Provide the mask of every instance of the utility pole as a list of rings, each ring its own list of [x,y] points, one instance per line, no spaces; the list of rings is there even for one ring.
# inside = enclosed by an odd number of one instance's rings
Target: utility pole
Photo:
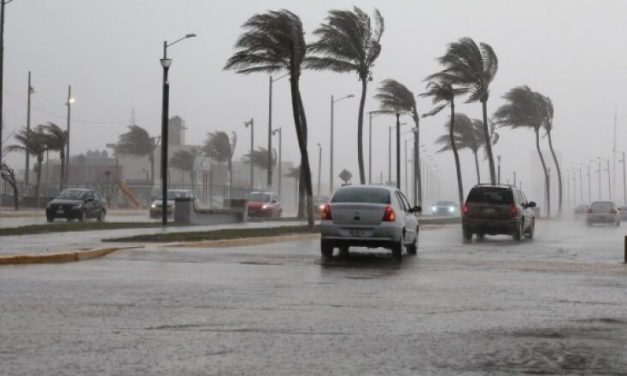
[[[513,186],[516,187],[517,185],[517,180],[516,171],[514,171],[513,174]]]
[[[70,151],[70,144],[71,136],[70,138],[71,115],[71,106],[74,101],[72,97],[71,90],[71,84],[68,87],[68,92],[66,104],[67,108],[67,133],[66,156],[66,172],[65,176],[66,180],[66,186],[69,186],[70,182],[70,158],[71,160]]]
[[[404,156],[405,162],[404,166],[405,170],[405,192],[408,192],[408,164],[407,141],[409,140],[405,139],[404,142]]]
[[[392,133],[393,127],[391,126],[389,127],[388,138],[388,181],[386,185],[387,185],[391,184],[392,174],[392,153],[391,149],[392,145]]]
[[[627,184],[626,171],[625,152],[622,152],[622,156],[623,174],[623,199],[623,205],[627,206]]]
[[[591,167],[588,163],[588,170],[587,174],[588,182],[588,203],[591,203]]]
[[[4,90],[3,81],[3,75],[4,71],[3,67],[4,63],[4,34],[5,12],[5,5],[11,2],[13,0],[0,0],[0,62],[0,167],[2,164],[3,138],[4,117],[3,108],[3,94]]]
[[[612,191],[611,186],[612,186],[611,182],[610,171],[610,163],[609,158],[605,161],[607,161],[607,165],[608,181],[608,200],[611,201],[612,201]]]
[[[246,128],[250,127],[251,132],[250,143],[250,161],[249,159],[250,165],[250,191],[254,190],[254,166],[253,162],[254,148],[254,118],[251,118],[250,121],[245,122],[245,126]]]
[[[27,102],[26,127],[27,131],[27,135],[30,136],[31,120],[31,95],[35,92],[31,84],[31,71],[29,71],[28,74]],[[26,152],[25,155],[25,184],[27,191],[29,187],[30,175],[30,153]]]
[[[582,169],[580,165],[579,170],[579,179],[580,197],[580,202],[583,202],[583,178]]]
[[[501,155],[497,155],[498,166],[497,171],[497,183],[500,184],[501,184],[501,160],[502,156]]]
[[[274,135],[278,133],[279,137],[279,150],[278,171],[278,188],[277,192],[280,198],[281,194],[282,174],[282,168],[281,164],[282,160],[282,128],[280,127],[272,131],[273,136]]]
[[[269,80],[269,102],[268,137],[267,160],[268,167],[267,174],[267,180],[268,190],[271,190],[272,184],[272,103],[273,79],[271,74]]]
[[[401,185],[401,171],[400,162],[401,156],[400,133],[400,126],[401,128],[400,119],[400,113],[397,113],[396,116],[396,176],[396,186],[400,191]]]
[[[598,178],[598,190],[599,200],[601,200],[602,191],[601,182],[601,158],[599,158],[597,159],[598,165],[598,170],[597,168]]]
[[[322,157],[322,147],[320,143],[317,143],[318,149],[319,149],[318,168],[317,190],[317,194],[320,195],[321,193],[321,175],[322,167],[321,169]]]

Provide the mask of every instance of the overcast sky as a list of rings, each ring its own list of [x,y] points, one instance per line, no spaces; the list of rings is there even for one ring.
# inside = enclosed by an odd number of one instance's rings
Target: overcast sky
[[[168,54],[174,59],[171,71],[171,115],[180,115],[188,122],[187,142],[200,144],[210,130],[236,130],[239,136],[237,155],[247,152],[250,138],[243,121],[255,117],[258,146],[266,145],[268,78],[264,73],[245,76],[222,70],[245,21],[253,14],[271,9],[287,8],[301,17],[310,42],[312,31],[323,21],[329,9],[358,6],[370,12],[376,6],[385,17],[386,29],[382,39],[383,49],[374,69],[374,80],[369,88],[366,112],[378,107],[372,97],[381,79],[396,78],[416,93],[424,91],[424,77],[440,69],[434,59],[444,53],[448,43],[465,36],[490,44],[499,56],[499,71],[491,87],[490,114],[502,103],[501,95],[514,86],[524,84],[551,97],[555,105],[554,141],[567,169],[597,156],[610,157],[615,109],[618,113],[618,149],[627,150],[625,123],[627,118],[626,91],[627,56],[624,41],[627,1],[527,1],[413,1],[397,0],[375,1],[305,1],[109,0],[16,0],[7,5],[5,32],[5,134],[25,125],[27,72],[33,71],[33,124],[52,121],[65,126],[65,99],[69,83],[76,99],[72,116],[72,153],[104,148],[107,142],[115,142],[128,124],[134,108],[138,124],[156,135],[160,131],[161,69],[159,62],[163,40],[172,41],[189,32],[199,36],[171,47]],[[360,86],[356,75],[304,71],[301,85],[309,124],[312,158],[318,141],[324,146],[323,180],[328,180],[329,107],[330,95],[359,94]],[[346,167],[358,176],[356,145],[358,97],[336,104],[336,173]],[[503,175],[510,175],[515,168],[523,181],[530,181],[531,166],[536,161],[532,132],[501,130],[501,139],[494,153],[503,156]],[[287,79],[275,83],[274,124],[284,128],[284,159],[296,160],[297,148],[294,135]],[[393,124],[393,118],[376,118],[375,123],[375,172],[387,171],[387,126]],[[433,152],[433,142],[444,130],[445,114],[422,121],[423,142]],[[452,154],[446,153],[435,155],[444,182],[453,183]],[[473,163],[468,152],[462,153],[466,188],[474,183]],[[458,111],[480,118],[480,103],[459,105]],[[23,156],[11,155],[7,160],[16,167],[22,167]],[[419,112],[431,110],[429,101],[419,98]],[[487,178],[487,163],[481,174]],[[312,166],[317,171],[317,157]]]

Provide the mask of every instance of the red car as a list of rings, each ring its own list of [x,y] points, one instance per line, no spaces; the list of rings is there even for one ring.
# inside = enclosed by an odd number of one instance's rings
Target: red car
[[[277,194],[272,192],[251,192],[247,197],[247,209],[249,217],[262,217],[277,218],[281,217],[282,212],[282,208]]]

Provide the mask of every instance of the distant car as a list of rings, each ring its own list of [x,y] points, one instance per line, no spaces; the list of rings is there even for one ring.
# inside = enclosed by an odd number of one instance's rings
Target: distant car
[[[533,238],[535,230],[535,214],[533,209],[537,204],[528,201],[520,189],[507,185],[495,185],[481,184],[473,187],[470,192],[463,207],[462,226],[464,240],[469,241],[475,233],[480,240],[486,235],[496,235],[500,234],[511,235],[517,241],[521,241],[523,237]]]
[[[327,196],[314,196],[313,199],[314,215],[319,217],[321,215],[322,211],[327,203],[329,202],[329,197]]]
[[[589,207],[587,204],[582,204],[575,207],[574,212],[575,217],[581,217],[586,215],[588,211]]]
[[[610,201],[594,201],[590,206],[587,212],[586,221],[587,225],[590,226],[601,223],[610,224],[617,226],[620,226],[621,218],[620,212],[614,203]]]
[[[189,198],[193,200],[194,207],[198,206],[197,200],[192,190],[178,189],[172,189],[167,191],[167,200],[166,204],[167,216],[172,216],[174,212],[175,206],[175,200],[178,198]],[[162,218],[162,209],[163,201],[161,198],[157,198],[150,204],[149,214],[151,218]]]
[[[458,209],[458,204],[452,201],[437,201],[431,208],[431,214],[435,216],[455,216],[459,214]]]
[[[278,195],[273,192],[251,192],[246,196],[247,202],[248,217],[260,217],[279,218],[282,214],[282,207]]]
[[[46,218],[48,222],[52,222],[57,218],[64,218],[70,221],[77,218],[80,221],[84,221],[89,218],[94,218],[100,221],[104,221],[106,214],[106,201],[102,196],[93,190],[80,188],[73,188],[69,189],[65,189],[60,193],[58,197],[49,202],[46,207]]]
[[[621,217],[621,221],[626,221],[627,219],[627,206],[619,206],[618,209],[620,213]]]
[[[350,246],[357,246],[373,248],[381,247],[390,249],[395,258],[400,259],[406,247],[408,254],[416,254],[419,229],[417,219],[415,214],[421,211],[420,206],[412,207],[403,193],[398,189],[381,186],[364,185],[362,186],[348,186],[340,188],[334,193],[329,203],[324,206],[321,216],[321,253],[323,257],[331,257],[335,248],[339,248],[341,252],[348,252]]]

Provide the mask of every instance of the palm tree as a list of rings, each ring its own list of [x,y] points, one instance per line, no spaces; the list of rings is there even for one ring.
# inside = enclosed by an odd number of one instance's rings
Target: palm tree
[[[319,56],[308,56],[306,63],[307,68],[318,70],[329,70],[342,73],[356,72],[362,85],[361,98],[359,107],[357,141],[358,139],[358,160],[360,180],[361,184],[365,184],[365,172],[363,160],[363,145],[362,141],[364,109],[368,82],[372,80],[372,70],[375,61],[379,55],[382,47],[380,42],[384,29],[384,20],[379,11],[375,8],[373,21],[370,16],[358,7],[354,7],[352,11],[346,10],[331,10],[324,24],[314,31],[319,40],[309,46],[309,50]]]
[[[478,185],[481,181],[478,154],[479,150],[485,145],[482,130],[482,121],[477,119],[470,119],[465,114],[457,113],[456,112],[454,121],[455,125],[454,138],[457,151],[466,148],[471,150],[474,156],[477,180]],[[444,125],[448,129],[447,133],[442,135],[436,139],[436,143],[443,146],[437,152],[452,150],[450,135],[451,122],[449,121]]]
[[[14,210],[17,211],[19,207],[19,201],[17,183],[15,175],[15,171],[3,162],[1,162],[0,167],[0,178],[1,178],[10,185],[13,191]],[[28,171],[25,172],[28,173]]]
[[[159,143],[157,137],[151,137],[145,129],[137,125],[128,125],[129,131],[123,134],[121,134],[115,148],[115,152],[118,154],[124,154],[143,157],[147,155],[150,165],[151,172],[150,176],[151,186],[154,186],[154,171],[155,159],[154,152]]]
[[[251,153],[244,154],[244,161],[246,164],[250,164],[252,159],[253,165],[264,170],[268,170],[269,166],[268,165],[268,153],[267,149],[262,147],[258,147],[257,150],[254,150],[251,157]],[[277,160],[276,150],[274,148],[272,151],[271,161],[272,167],[276,166]]]
[[[185,172],[189,172],[191,185],[193,191],[195,184],[194,172],[195,160],[198,154],[196,150],[191,151],[187,150],[180,150],[175,152],[170,161],[171,166]]]
[[[419,151],[420,140],[419,125],[419,117],[414,93],[404,85],[397,81],[392,79],[385,79],[381,84],[375,97],[380,103],[380,109],[385,112],[402,113],[410,115],[414,122],[415,127],[414,132],[414,159],[420,162]],[[415,172],[414,195],[414,205],[422,204],[421,174],[420,163],[414,163]]]
[[[556,168],[558,179],[558,216],[561,216],[563,205],[563,191],[561,170],[553,147],[552,140],[553,121],[554,111],[553,105],[551,100],[549,97],[541,95],[540,93],[536,93],[536,95],[541,102],[543,107],[544,121],[543,126],[545,130],[548,140],[549,146]]]
[[[479,46],[471,39],[466,37],[449,44],[446,54],[437,60],[445,67],[442,71],[432,75],[428,79],[444,80],[452,85],[467,89],[470,94],[466,102],[469,103],[478,101],[482,103],[483,119],[483,132],[490,173],[491,183],[496,184],[496,177],[491,138],[487,115],[487,102],[489,98],[489,86],[498,71],[498,58],[490,45],[481,42]]]
[[[427,84],[427,91],[419,95],[426,97],[431,97],[433,104],[437,106],[431,111],[423,115],[423,117],[433,116],[449,105],[451,111],[450,118],[449,140],[454,156],[457,177],[460,208],[463,206],[464,198],[464,194],[459,155],[455,140],[455,97],[465,93],[467,89],[461,88],[454,88],[448,81],[432,81]]]
[[[292,108],[294,122],[301,159],[302,172],[307,198],[307,220],[310,227],[314,225],[312,188],[310,164],[307,149],[307,122],[299,85],[302,64],[305,58],[307,48],[304,39],[304,33],[302,23],[298,16],[286,10],[270,11],[252,16],[242,27],[247,30],[239,37],[235,47],[237,50],[227,62],[224,69],[234,69],[237,73],[247,74],[258,72],[265,72],[270,73],[284,70],[289,73]]]
[[[205,156],[210,158],[220,163],[227,162],[228,178],[228,186],[231,187],[232,185],[233,174],[232,169],[232,162],[237,142],[237,135],[233,131],[230,140],[227,133],[222,131],[216,131],[208,134],[208,136],[201,150]]]
[[[47,138],[43,130],[43,126],[39,125],[33,130],[29,130],[25,128],[19,130],[14,137],[18,142],[18,144],[10,145],[7,148],[8,151],[22,151],[35,157],[36,161],[36,183],[35,188],[36,206],[39,207],[39,191],[41,176],[41,167],[47,147]]]
[[[60,173],[60,190],[64,189],[63,188],[65,176],[65,152],[68,138],[67,135],[67,131],[63,129],[57,125],[51,122],[47,124],[42,128],[45,135],[47,147],[48,150],[57,151],[59,152],[60,162],[61,162]]]
[[[507,126],[513,128],[530,128],[534,130],[536,147],[540,159],[544,174],[545,180],[545,191],[547,207],[547,217],[550,217],[551,212],[550,197],[550,178],[544,158],[540,148],[540,130],[544,125],[546,116],[545,114],[546,108],[543,101],[540,101],[538,95],[531,90],[528,86],[520,86],[512,89],[503,96],[507,103],[498,108],[494,115],[496,123],[501,126]]]

